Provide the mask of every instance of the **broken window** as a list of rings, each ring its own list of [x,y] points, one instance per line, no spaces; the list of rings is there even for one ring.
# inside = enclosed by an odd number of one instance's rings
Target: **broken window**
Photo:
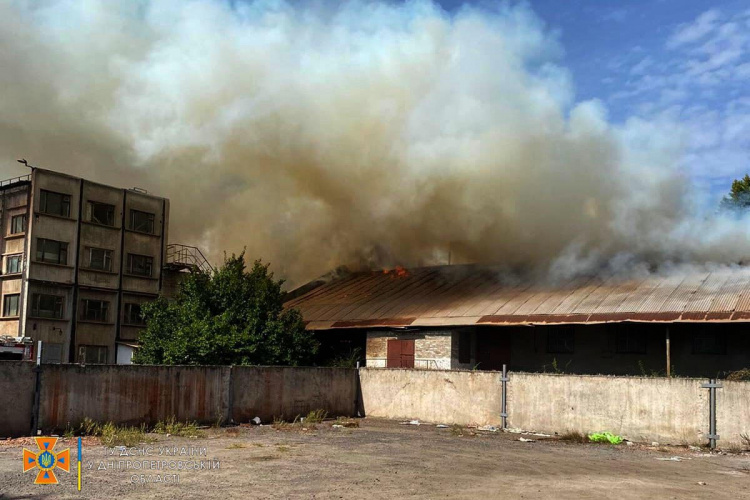
[[[153,268],[153,257],[134,254],[128,254],[128,273],[135,275],[142,276],[151,277]]]
[[[80,319],[89,321],[106,322],[108,317],[109,302],[100,300],[86,299],[82,299],[81,306]]]
[[[32,295],[32,317],[63,319],[63,310],[64,298],[61,296],[36,293]]]
[[[68,243],[42,238],[37,238],[37,250],[36,257],[37,261],[42,262],[58,264],[67,264],[67,253]]]
[[[40,202],[39,209],[42,213],[66,217],[70,217],[70,195],[44,190],[40,190]]]
[[[19,294],[9,294],[4,296],[3,305],[3,317],[11,317],[18,316],[19,312]]]
[[[25,232],[26,220],[26,214],[22,214],[20,215],[16,215],[11,218],[11,225],[10,234],[17,234]]]
[[[151,234],[154,234],[154,226],[155,214],[132,209],[130,211],[130,229],[134,231]]]
[[[99,224],[110,226],[114,226],[114,222],[115,206],[110,204],[103,203],[92,201],[87,201],[87,220]]]
[[[108,271],[112,271],[112,250],[88,247],[89,261],[89,268],[97,270]]]

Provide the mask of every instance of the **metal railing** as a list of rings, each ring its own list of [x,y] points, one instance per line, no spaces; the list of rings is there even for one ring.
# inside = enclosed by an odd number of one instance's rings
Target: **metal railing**
[[[199,248],[180,244],[168,244],[166,251],[166,264],[187,269],[209,273],[215,270],[213,266],[208,261]]]
[[[26,182],[30,182],[31,178],[30,174],[25,175],[3,180],[0,180],[0,188],[19,183]]]

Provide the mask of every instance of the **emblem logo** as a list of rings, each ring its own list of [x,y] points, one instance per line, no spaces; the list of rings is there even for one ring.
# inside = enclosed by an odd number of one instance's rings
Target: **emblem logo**
[[[54,472],[54,468],[58,468],[66,472],[70,472],[70,449],[65,449],[58,453],[55,453],[54,448],[58,440],[58,437],[34,437],[38,448],[36,453],[24,448],[23,453],[23,469],[24,473],[36,468],[40,469],[35,479],[34,484],[58,484],[58,480]]]

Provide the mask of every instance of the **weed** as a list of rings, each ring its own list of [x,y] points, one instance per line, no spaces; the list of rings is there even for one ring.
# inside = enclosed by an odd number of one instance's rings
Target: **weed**
[[[232,443],[226,448],[229,449],[236,449],[245,448],[245,445],[241,443]]]
[[[588,443],[590,439],[586,435],[578,431],[568,431],[559,435],[559,440],[572,442],[579,443]]]
[[[321,409],[317,409],[319,410],[314,410],[309,412],[302,420],[306,424],[312,424],[321,423],[327,416],[327,412]]]
[[[280,452],[286,452],[290,451],[290,447],[281,445],[283,446],[278,446],[277,449]]]
[[[746,433],[740,433],[740,437],[744,446],[747,448],[750,448],[750,435],[749,435]]]
[[[750,368],[746,368],[732,372],[731,372],[726,376],[726,380],[735,381],[750,381]]]
[[[359,426],[359,421],[358,421],[354,419],[343,417],[338,417],[334,423],[333,425],[340,425],[346,428],[358,428]]]
[[[347,353],[338,356],[332,359],[327,365],[331,367],[346,368],[356,368],[357,364],[362,358],[362,353],[360,348],[354,348]]]
[[[458,437],[469,436],[471,437],[476,436],[476,432],[472,430],[462,426],[458,424],[453,424],[450,428],[452,435]]]
[[[186,437],[202,437],[204,433],[198,429],[198,426],[196,422],[180,422],[173,416],[166,420],[157,422],[157,423],[152,431],[158,434],[165,434]]]
[[[213,427],[218,428],[222,427],[222,426],[224,422],[224,415],[221,406],[217,406],[216,413],[216,418],[213,424]]]

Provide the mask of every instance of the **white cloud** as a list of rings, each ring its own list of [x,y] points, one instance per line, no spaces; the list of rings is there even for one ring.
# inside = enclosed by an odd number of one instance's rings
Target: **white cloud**
[[[667,41],[667,47],[673,49],[683,45],[695,42],[703,38],[715,29],[721,16],[720,12],[715,9],[711,9],[698,16],[693,22],[679,25],[673,34]]]

